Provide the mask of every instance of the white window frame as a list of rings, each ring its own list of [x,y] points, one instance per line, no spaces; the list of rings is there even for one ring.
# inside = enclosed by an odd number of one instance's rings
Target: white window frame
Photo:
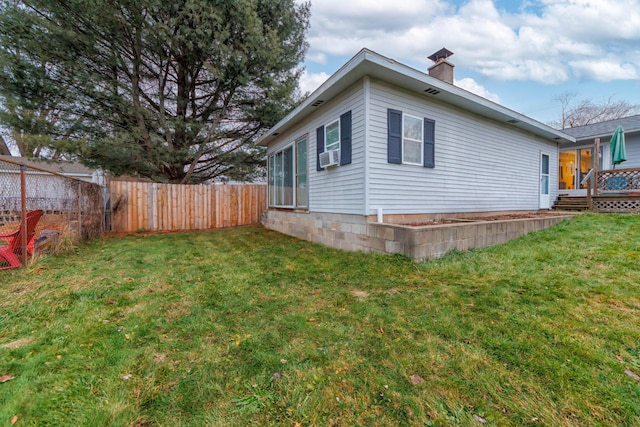
[[[268,197],[268,206],[275,208],[297,209],[295,208],[307,209],[309,202],[309,141],[308,134],[300,137],[278,150],[268,155],[267,165],[268,175],[268,188],[269,192]],[[281,198],[283,201],[286,187],[283,185],[277,186],[277,173],[278,167],[283,167],[284,161],[284,152],[290,148],[292,149],[291,175],[292,177],[292,204],[277,204],[278,192],[281,192]],[[306,183],[307,197],[307,201],[305,205],[298,205],[298,178],[300,175],[298,168],[298,144],[304,139],[307,151],[306,164],[306,169],[304,172]],[[277,156],[282,153],[281,164],[277,164]],[[270,167],[273,160],[273,168]]]
[[[402,164],[415,165],[419,166],[423,166],[424,158],[424,122],[423,118],[404,113],[402,115],[402,148]],[[422,140],[418,140],[411,138],[405,137],[405,121],[407,117],[418,120],[420,122],[421,130]],[[416,163],[405,160],[405,154],[407,151],[405,148],[405,141],[418,142],[420,147],[420,157],[419,162]]]
[[[269,194],[269,204],[271,207],[282,208],[294,208],[296,203],[295,198],[295,179],[296,181],[295,170],[296,167],[295,162],[296,157],[295,148],[295,143],[292,142],[286,146],[270,154],[269,157],[274,159],[273,194]],[[284,192],[286,187],[283,185],[278,186],[278,167],[280,166],[283,171],[284,161],[284,152],[290,148],[292,149],[291,173],[293,185],[292,188],[293,192],[291,200],[293,204],[277,204],[278,196],[278,192],[281,192],[281,199],[284,200],[285,193]],[[282,154],[281,163],[282,164],[278,165],[277,155]],[[271,175],[269,178],[269,187],[271,190]],[[271,168],[269,168],[269,173],[272,173]],[[284,182],[284,174],[282,179]]]
[[[296,207],[304,209],[308,208],[309,202],[309,140],[308,135],[304,135],[304,136],[297,138],[294,143],[295,147],[294,159],[295,165],[295,203]],[[302,174],[298,167],[299,163],[299,152],[298,147],[303,140],[305,143],[306,156],[305,159],[305,169]],[[298,196],[300,187],[299,184],[299,177],[303,174],[305,179],[306,199],[306,204],[300,204]]]
[[[337,124],[338,137],[337,142],[331,143],[334,145],[338,144],[336,148],[332,148],[331,150],[340,150],[341,148],[341,137],[340,120],[339,118],[337,119],[332,121],[325,125],[324,130],[324,152],[329,151],[329,148],[327,146],[327,134],[328,136],[327,128],[333,124]]]

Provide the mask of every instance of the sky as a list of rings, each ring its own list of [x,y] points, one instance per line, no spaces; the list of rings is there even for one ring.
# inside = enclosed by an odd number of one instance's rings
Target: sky
[[[309,46],[300,83],[303,92],[314,90],[364,47],[424,72],[432,63],[427,57],[444,46],[455,54],[448,60],[455,65],[455,85],[544,123],[559,121],[561,114],[560,96],[573,93],[575,101],[587,99],[600,104],[609,99],[626,101],[632,104],[640,104],[640,0],[311,0],[311,15],[308,36]]]

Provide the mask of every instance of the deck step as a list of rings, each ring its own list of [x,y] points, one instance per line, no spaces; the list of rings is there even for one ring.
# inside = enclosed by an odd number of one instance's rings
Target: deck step
[[[554,210],[577,211],[584,211],[588,210],[588,205],[586,196],[564,196],[560,195],[557,200],[553,207]]]

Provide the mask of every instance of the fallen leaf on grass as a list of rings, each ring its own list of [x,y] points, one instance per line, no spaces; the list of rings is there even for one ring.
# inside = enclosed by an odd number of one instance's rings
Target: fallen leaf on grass
[[[17,424],[16,423],[18,420],[19,419],[18,416],[13,416],[15,417],[12,417],[11,421],[11,425]]]
[[[424,382],[424,379],[418,375],[415,374],[410,376],[410,381],[414,384],[419,384]]]
[[[478,415],[473,414],[475,415],[473,415],[474,420],[482,424],[487,424],[488,422],[488,420]]]
[[[0,378],[0,383],[3,383],[11,380],[15,378],[14,376],[7,374],[3,374]]]
[[[617,355],[614,357],[621,362],[624,362],[623,358],[621,356]]]
[[[640,376],[635,373],[632,371],[628,369],[625,369],[625,374],[630,377],[637,381],[640,381]]]
[[[350,292],[353,296],[361,298],[365,298],[369,296],[369,295],[367,292],[358,290],[354,290]]]

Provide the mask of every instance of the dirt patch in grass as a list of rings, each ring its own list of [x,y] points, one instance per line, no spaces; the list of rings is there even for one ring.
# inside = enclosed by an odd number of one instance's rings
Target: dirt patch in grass
[[[23,338],[15,341],[3,344],[0,345],[0,348],[11,349],[16,349],[24,346],[29,344],[34,340],[31,338]]]
[[[354,290],[350,293],[354,296],[360,298],[367,298],[369,295],[369,293],[365,291],[358,290]]]

